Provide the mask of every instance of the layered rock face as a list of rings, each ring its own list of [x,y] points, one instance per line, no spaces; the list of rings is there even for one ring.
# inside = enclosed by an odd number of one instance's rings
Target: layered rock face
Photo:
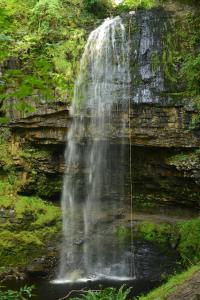
[[[200,147],[200,142],[198,129],[192,130],[190,129],[193,118],[196,116],[197,112],[193,109],[182,106],[175,106],[170,105],[166,106],[161,106],[157,104],[145,104],[140,103],[131,105],[130,112],[127,107],[127,113],[123,113],[123,119],[125,123],[124,142],[129,143],[130,136],[133,145],[141,146],[160,147],[168,147],[182,148]],[[13,134],[13,140],[19,141],[23,143],[29,142],[40,145],[61,145],[66,143],[66,133],[70,125],[71,118],[70,118],[68,109],[64,106],[61,110],[43,114],[38,114],[10,123],[10,127]],[[119,140],[119,132],[120,126],[118,121],[120,112],[119,112],[117,107],[113,112],[114,120],[112,128],[108,128],[107,134],[116,144]],[[91,129],[89,127],[88,130],[84,135],[89,138]],[[129,127],[129,114],[130,116],[131,129]]]
[[[116,171],[126,172],[124,187],[128,200],[129,196],[130,173],[129,175],[130,151],[130,142],[131,144],[132,179],[135,197],[135,201],[140,204],[151,203],[167,204],[176,203],[176,205],[194,206],[198,207],[200,199],[200,153],[198,149],[200,145],[200,141],[198,130],[190,130],[190,123],[195,111],[179,106],[161,106],[150,104],[134,104],[131,108],[131,126],[129,130],[129,121],[128,114],[124,115],[126,127],[123,141],[126,161],[121,162],[122,168],[118,166]],[[59,200],[59,195],[62,188],[62,175],[64,171],[64,151],[66,140],[66,134],[70,121],[68,112],[65,108],[59,112],[55,112],[43,115],[30,117],[12,124],[12,143],[21,145],[26,148],[27,146],[33,149],[29,156],[17,162],[18,166],[17,168],[22,170],[28,180],[21,191],[24,194],[32,194],[36,193],[45,198]],[[111,164],[109,172],[112,179],[114,173],[110,171],[115,167],[112,164],[112,158],[114,154],[119,156],[119,166],[120,164],[120,149],[121,149],[118,126],[116,113],[116,124],[108,132],[111,138],[110,155]],[[117,177],[113,186],[113,191],[120,183],[120,178]],[[89,139],[89,128],[86,136],[86,140],[82,142],[84,147],[87,139]],[[114,191],[112,197],[117,199],[120,195]],[[45,151],[45,155],[39,154],[43,151]],[[79,179],[81,182],[81,172]],[[35,170],[34,175],[32,170]],[[28,158],[28,165],[26,161]]]
[[[174,64],[171,59],[174,34],[172,26],[174,20],[180,24],[183,20],[182,11],[169,5],[169,7],[143,11],[133,12],[122,18],[125,18],[129,34],[131,51],[130,59],[131,71],[131,77],[130,99],[127,99],[127,110],[122,112],[120,104],[113,108],[113,119],[112,126],[108,125],[108,129],[106,133],[110,138],[111,147],[116,154],[121,146],[118,142],[122,140],[121,126],[118,120],[122,117],[124,123],[123,142],[127,160],[122,163],[127,169],[125,188],[127,199],[129,198],[129,188],[130,178],[128,169],[131,160],[132,178],[136,202],[143,203],[172,203],[199,207],[200,189],[199,183],[200,171],[200,155],[198,151],[200,144],[200,132],[197,126],[191,130],[193,122],[197,114],[191,100],[185,99],[181,96],[177,97],[177,92],[181,90],[184,83],[175,81],[176,74],[179,70],[179,66]],[[27,168],[26,158],[19,163],[18,167],[29,179],[22,189],[21,193],[36,193],[47,198],[58,199],[62,184],[62,174],[64,170],[64,162],[63,153],[66,141],[66,134],[71,122],[71,118],[69,114],[69,108],[64,104],[58,102],[52,106],[40,105],[34,114],[21,119],[13,119],[9,126],[12,132],[11,139],[13,145],[18,144],[26,148],[28,144],[34,149],[33,154],[45,149],[47,154],[45,157],[29,156],[29,163]],[[88,127],[85,133],[85,140],[80,142],[84,144],[89,139],[92,128]],[[31,169],[35,169],[35,175],[31,175]],[[121,180],[117,177],[116,185]],[[120,195],[113,195],[116,199]],[[132,150],[130,154],[130,144]],[[49,185],[51,189],[47,190]]]

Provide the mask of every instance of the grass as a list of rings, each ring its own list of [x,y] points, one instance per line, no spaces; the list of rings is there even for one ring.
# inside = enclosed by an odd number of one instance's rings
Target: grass
[[[190,279],[196,272],[200,270],[200,266],[198,264],[197,266],[193,266],[186,271],[180,274],[172,276],[168,281],[168,282],[164,284],[158,288],[154,290],[145,296],[142,296],[138,297],[138,300],[164,300],[170,295],[174,292],[175,292],[178,287],[182,285],[185,281]]]

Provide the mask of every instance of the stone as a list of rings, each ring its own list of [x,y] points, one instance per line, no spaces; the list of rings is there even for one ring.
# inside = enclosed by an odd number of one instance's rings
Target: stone
[[[48,274],[48,270],[47,270],[45,265],[44,262],[44,258],[40,258],[42,259],[38,259],[34,260],[32,264],[26,267],[26,273],[31,276],[36,277],[40,277],[47,276]]]

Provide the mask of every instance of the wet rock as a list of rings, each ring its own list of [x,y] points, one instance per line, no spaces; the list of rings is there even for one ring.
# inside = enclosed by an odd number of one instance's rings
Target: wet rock
[[[80,246],[84,243],[84,240],[82,239],[78,240],[75,240],[74,243],[75,245]]]
[[[23,269],[19,268],[9,268],[4,271],[0,272],[0,284],[7,281],[12,280],[24,280],[26,277],[26,275]]]
[[[59,247],[55,247],[50,246],[52,247],[47,247],[46,252],[46,253],[44,256],[37,258],[32,261],[32,263],[27,266],[25,271],[28,276],[37,277],[44,277],[53,278],[55,274],[57,264],[58,264],[59,255],[60,255]]]
[[[43,276],[41,277],[46,276],[48,275],[48,269],[46,267],[45,262],[45,258],[38,258],[40,259],[35,259],[32,263],[31,265],[27,266],[26,270],[27,274],[35,277],[40,276],[38,277]]]
[[[117,109],[113,111],[114,117],[112,127],[112,129],[108,123],[106,135],[111,137],[113,142],[118,143],[123,136],[124,143],[129,144],[130,135],[132,144],[135,145],[145,147],[151,146],[156,147],[162,147],[191,148],[200,146],[200,139],[196,131],[189,130],[192,119],[196,116],[197,112],[193,109],[188,110],[184,105],[175,106],[152,104],[150,100],[149,101],[151,103],[132,104],[130,114],[131,120],[131,128],[127,125],[124,131],[119,133],[119,120],[121,112]],[[64,171],[64,164],[62,160],[63,152],[60,152],[60,145],[65,145],[66,141],[66,133],[70,125],[70,120],[66,111],[60,111],[56,114],[48,115],[40,117],[35,117],[34,123],[33,127],[33,121],[34,117],[18,120],[9,125],[13,133],[12,137],[15,144],[17,140],[21,143],[31,142],[35,144],[49,145],[49,149],[51,152],[52,148],[50,145],[58,145],[56,149],[57,152],[52,154],[55,160],[52,160],[51,156],[42,159],[38,158],[37,159],[36,165],[39,161],[40,172],[46,171],[49,174],[54,173],[55,170],[60,173]],[[150,99],[151,95],[148,87],[142,90],[142,95],[147,99]],[[91,128],[88,127],[87,132],[85,132],[85,136],[90,139]],[[128,118],[128,114],[123,114],[124,122]],[[50,118],[50,123],[47,127],[46,122],[48,123]],[[34,159],[30,158],[33,163],[34,165]]]
[[[6,209],[2,207],[0,210],[0,224],[5,224],[7,222],[8,218]]]
[[[15,220],[16,216],[15,211],[14,209],[10,209],[9,212],[9,220],[12,224],[13,223],[17,220]]]

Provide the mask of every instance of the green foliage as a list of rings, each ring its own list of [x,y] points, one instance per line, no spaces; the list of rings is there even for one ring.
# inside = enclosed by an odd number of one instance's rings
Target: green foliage
[[[4,195],[8,194],[12,192],[12,186],[8,181],[0,180],[0,198],[3,194]],[[6,195],[4,200],[5,202],[7,198]]]
[[[196,150],[190,151],[182,153],[180,153],[170,156],[167,160],[167,161],[170,165],[174,165],[178,168],[184,167],[183,168],[192,166],[193,165],[199,162],[200,158],[200,150],[198,149]]]
[[[38,235],[33,232],[23,231],[18,232],[20,233],[13,232],[6,230],[0,232],[0,242],[1,248],[0,253],[4,252],[9,250],[12,251],[12,249],[15,251],[23,251],[25,247],[29,247],[27,246],[32,245],[35,247],[38,247],[43,245],[43,242],[36,236]],[[16,245],[17,246],[17,250],[15,250],[13,249]]]
[[[146,222],[144,222],[139,226],[139,230],[142,235],[146,240],[153,241],[160,244],[164,244],[169,242],[169,241],[172,237],[172,226],[169,224],[158,224]]]
[[[96,19],[95,13],[100,14],[100,7],[105,10],[110,9],[107,1],[98,1],[99,8],[91,14],[90,10],[95,3],[93,1],[75,0],[70,1],[52,0],[32,0],[28,1],[18,0],[0,0],[0,20],[1,30],[0,63],[6,67],[1,80],[0,90],[1,94],[0,100],[4,100],[4,109],[7,110],[6,101],[13,97],[18,100],[14,108],[20,112],[22,116],[34,111],[36,101],[51,101],[58,98],[64,101],[69,101],[72,96],[74,80],[79,66],[79,61],[85,42],[88,26],[93,26]],[[8,62],[12,63],[11,69]]]
[[[22,197],[10,192],[4,182],[0,181],[0,208],[3,213],[4,217],[1,221],[0,228],[0,266],[7,266],[24,265],[31,261],[34,257],[38,255],[38,251],[40,251],[45,247],[45,243],[53,238],[55,238],[61,228],[61,218],[60,209],[36,197]],[[16,261],[16,255],[18,259]]]
[[[131,236],[131,232],[130,228],[128,228],[124,226],[121,226],[117,228],[117,237],[120,242],[124,243],[128,241],[130,241]]]
[[[21,153],[21,157],[25,158],[26,159],[31,159],[31,158],[38,161],[38,160],[43,159],[41,160],[46,159],[50,158],[49,157],[49,152],[47,150],[43,150],[31,148],[29,148],[27,147],[23,149]]]
[[[143,8],[147,9],[151,9],[152,8],[158,4],[158,1],[156,0],[124,0],[117,8],[118,11],[121,12],[125,11],[129,11],[133,9]]]
[[[4,139],[4,137],[0,135],[0,154],[1,152],[0,162],[1,164],[6,166],[7,167],[12,166],[12,161],[13,161],[10,149],[8,142]]]
[[[182,258],[185,262],[186,263],[199,263],[200,261],[200,218],[198,218],[190,221],[180,222],[178,224],[178,231],[179,229],[180,240],[178,246],[179,253],[180,253]]]
[[[3,124],[7,124],[9,122],[9,118],[5,117],[0,117],[0,125]]]
[[[60,192],[62,188],[62,177],[53,178],[53,177],[48,178],[45,174],[37,173],[36,171],[32,170],[32,174],[29,183],[28,183],[31,188],[37,192],[35,193],[41,197],[48,198],[50,198],[57,193],[61,193]]]
[[[188,54],[186,57],[184,62],[182,66],[182,70],[181,70],[184,77],[186,78],[187,82],[187,88],[189,93],[193,96],[194,96],[195,101],[197,110],[197,114],[193,116],[193,117],[192,121],[190,125],[191,129],[195,128],[198,123],[199,125],[200,121],[200,54],[194,55],[196,54]]]
[[[172,87],[170,88],[176,88],[177,79],[176,68],[176,55],[174,47],[173,35],[171,33],[167,33],[164,39],[164,47],[162,57],[162,62],[165,78]]]
[[[113,7],[113,4],[111,0],[87,0],[85,1],[86,5],[86,9],[93,14],[99,16],[97,17],[103,18],[107,16],[108,14],[108,12],[112,11]]]
[[[184,22],[182,22],[182,27],[180,27],[180,23],[175,24],[176,32],[177,36],[176,55],[176,62],[179,66],[180,71],[179,76],[185,85],[185,94],[191,97],[196,100],[197,106],[200,100],[199,96],[200,94],[200,63],[199,46],[200,38],[199,40],[200,32],[200,18],[198,12],[194,13],[189,12],[185,16]]]
[[[52,159],[52,152],[47,150],[43,148],[34,148],[30,146],[23,147],[23,149],[17,145],[11,144],[5,136],[9,133],[4,132],[4,136],[0,134],[0,150],[1,154],[0,161],[1,172],[0,183],[0,195],[11,194],[15,195],[21,191],[26,189],[34,193],[38,196],[45,198],[52,198],[54,195],[59,194],[62,187],[62,180],[61,176],[55,177],[35,170],[35,166],[38,164],[38,160],[48,160]],[[17,171],[17,166],[16,162],[20,161],[20,164],[24,166],[25,172],[25,177]]]
[[[17,223],[17,219],[22,219],[26,214],[31,215],[31,220],[33,220],[31,224],[30,223],[30,228],[37,227],[43,227],[46,225],[55,223],[54,224],[60,220],[60,210],[59,208],[54,206],[49,203],[44,201],[37,197],[14,196],[14,195],[11,196],[3,194],[5,195],[1,196],[0,197],[0,207],[3,208],[9,208],[14,210],[15,214],[16,221]],[[0,186],[2,192],[5,193],[5,186],[0,180]]]
[[[195,95],[199,95],[200,93],[200,54],[195,55],[189,54],[185,59],[185,60],[183,64],[182,69],[183,76],[186,76],[187,84],[188,91],[189,91]],[[200,99],[199,100],[200,102]]]
[[[144,222],[139,226],[139,231],[140,235],[147,240],[157,243],[161,245],[170,245],[174,243],[177,244],[177,249],[183,261],[186,265],[191,264],[195,264],[200,262],[200,218],[198,218],[188,221],[182,221],[175,224],[174,225],[170,224],[159,224]]]
[[[157,52],[153,52],[151,58],[151,65],[152,71],[153,71],[155,72],[158,68],[159,67],[161,62],[160,63],[160,58],[158,53]]]
[[[3,300],[26,300],[32,298],[33,294],[32,291],[33,293],[34,286],[23,286],[25,287],[21,287],[19,291],[9,290],[4,291],[0,286],[0,299]]]
[[[185,281],[190,279],[195,273],[196,272],[200,270],[200,266],[194,266],[192,267],[186,271],[180,274],[175,275],[170,278],[167,283],[164,284],[160,287],[154,290],[145,296],[142,296],[138,297],[138,300],[156,300],[156,299],[160,300],[164,300],[168,298],[172,293],[176,291],[176,289],[180,287]]]
[[[74,300],[112,300],[126,300],[129,294],[131,289],[129,287],[128,289],[123,286],[118,290],[114,288],[108,288],[98,291],[87,291],[85,294],[78,298],[74,298]]]

